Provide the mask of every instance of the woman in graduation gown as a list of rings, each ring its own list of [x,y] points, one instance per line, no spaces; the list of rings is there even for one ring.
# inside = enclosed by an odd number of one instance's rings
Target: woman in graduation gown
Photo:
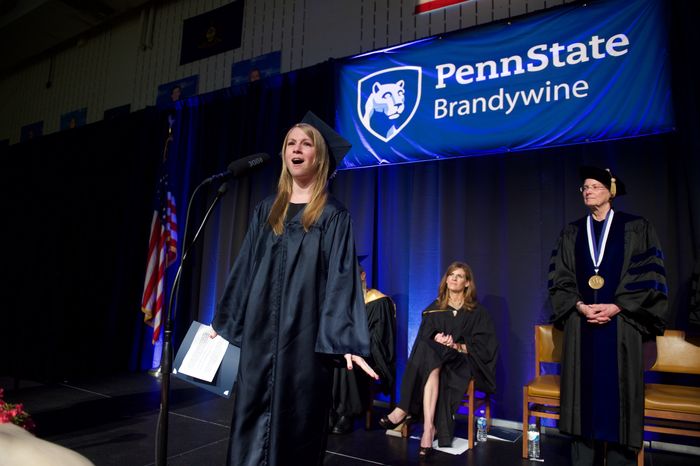
[[[237,379],[228,460],[228,465],[321,465],[324,457],[334,362],[341,361],[350,370],[354,363],[373,377],[378,377],[359,355],[369,355],[369,338],[350,216],[345,207],[327,193],[327,181],[335,161],[341,159],[350,146],[322,121],[309,112],[302,122],[289,129],[281,149],[283,160],[277,195],[264,200],[256,208],[240,251],[230,273],[212,325],[213,329],[241,350]]]
[[[472,270],[466,263],[454,262],[448,268],[440,282],[437,299],[424,310],[421,324],[402,379],[399,404],[393,411],[379,421],[381,426],[391,430],[410,416],[423,419],[423,430],[418,456],[428,456],[432,451],[433,439],[437,436],[439,446],[450,446],[454,435],[454,415],[472,377],[478,390],[493,394],[496,389],[495,372],[499,347],[493,323],[487,309],[477,302],[476,286]]]
[[[625,193],[625,186],[608,171],[594,167],[581,167],[583,204],[591,211],[588,215],[566,226],[561,234],[551,259],[549,278],[549,291],[553,309],[552,323],[565,330],[561,378],[561,409],[560,430],[573,436],[572,461],[574,465],[593,465],[596,447],[607,443],[607,465],[636,464],[636,451],[642,446],[644,402],[642,342],[663,333],[668,316],[667,291],[662,251],[653,226],[644,218],[613,210],[612,199]]]

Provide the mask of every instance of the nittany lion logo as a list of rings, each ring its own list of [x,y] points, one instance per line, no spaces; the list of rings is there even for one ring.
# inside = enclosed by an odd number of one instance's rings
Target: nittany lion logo
[[[416,66],[403,66],[383,70],[371,74],[358,81],[358,114],[363,125],[369,132],[382,141],[387,142],[399,133],[409,122],[417,110],[421,95],[421,68]]]

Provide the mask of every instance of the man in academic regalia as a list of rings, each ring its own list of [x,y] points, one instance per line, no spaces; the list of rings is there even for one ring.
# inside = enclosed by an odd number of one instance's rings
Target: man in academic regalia
[[[384,394],[389,395],[393,385],[395,374],[395,363],[394,338],[395,305],[391,299],[380,291],[367,287],[366,278],[366,272],[360,263],[360,273],[369,329],[371,358],[367,361],[380,377],[380,389]],[[329,425],[333,434],[346,434],[352,430],[355,418],[363,413],[373,401],[370,397],[371,384],[379,383],[359,371],[349,371],[344,368],[335,368],[333,379],[333,403],[329,420]],[[357,258],[360,262],[367,256],[361,256]]]
[[[573,435],[572,460],[573,465],[592,465],[596,460],[596,450],[606,444],[607,465],[636,464],[636,454],[643,440],[644,391],[642,342],[662,334],[668,320],[667,287],[662,251],[653,226],[646,219],[614,210],[611,203],[614,198],[625,193],[625,187],[610,171],[592,167],[582,167],[580,173],[583,201],[590,214],[564,227],[551,259],[549,278],[549,291],[553,309],[552,323],[564,330],[564,342],[561,379],[561,406],[560,431]]]

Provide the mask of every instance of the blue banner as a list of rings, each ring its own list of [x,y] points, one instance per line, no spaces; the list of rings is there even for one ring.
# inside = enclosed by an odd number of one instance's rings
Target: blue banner
[[[514,20],[456,32],[357,56],[344,61],[339,68],[337,130],[354,145],[340,168],[351,168],[382,164],[412,162],[513,151],[631,137],[672,130],[674,124],[671,100],[668,47],[664,5],[662,0],[608,0],[560,7]]]

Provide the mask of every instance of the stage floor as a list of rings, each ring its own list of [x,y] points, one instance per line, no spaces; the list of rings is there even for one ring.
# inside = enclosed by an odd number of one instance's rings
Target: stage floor
[[[160,400],[160,384],[158,379],[146,374],[125,374],[106,377],[66,380],[61,383],[43,384],[22,379],[15,391],[13,378],[0,377],[0,386],[5,388],[5,401],[22,403],[35,420],[39,437],[77,451],[91,460],[98,466],[134,466],[154,464],[156,429]],[[365,430],[362,422],[358,420],[351,434],[330,436],[324,464],[328,466],[407,465],[429,464],[446,466],[493,465],[502,466],[540,464],[520,459],[521,441],[510,442],[491,439],[460,455],[437,452],[425,461],[419,461],[417,455],[419,440],[413,438],[405,439],[388,435],[375,424],[372,430]],[[171,383],[168,452],[168,466],[224,465],[233,403],[173,377]],[[569,464],[568,441],[562,435],[544,435],[541,447],[545,465],[564,466]],[[646,450],[645,465],[662,466],[698,465],[698,457],[685,454]],[[466,437],[466,422],[458,418],[456,432],[457,437]],[[414,425],[412,435],[420,436],[420,427]],[[375,416],[386,414],[384,409],[376,408]]]

